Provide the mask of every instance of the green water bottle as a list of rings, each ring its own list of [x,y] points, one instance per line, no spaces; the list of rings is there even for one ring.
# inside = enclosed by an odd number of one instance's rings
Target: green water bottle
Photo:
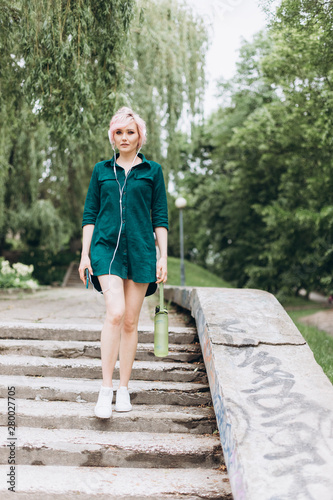
[[[155,356],[160,357],[164,357],[168,355],[168,311],[164,307],[164,293],[163,282],[159,283],[160,301],[160,305],[156,307],[155,311],[154,326],[154,352]]]

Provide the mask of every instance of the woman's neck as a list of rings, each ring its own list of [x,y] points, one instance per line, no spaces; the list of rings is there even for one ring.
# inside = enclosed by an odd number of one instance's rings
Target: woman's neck
[[[124,167],[129,167],[133,166],[133,165],[141,162],[141,159],[137,154],[133,156],[133,153],[128,154],[120,153],[116,160],[118,164]]]

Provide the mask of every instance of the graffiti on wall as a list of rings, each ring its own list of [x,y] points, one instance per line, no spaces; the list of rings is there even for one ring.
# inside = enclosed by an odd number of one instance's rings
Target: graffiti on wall
[[[228,354],[239,360],[236,364],[237,368],[243,370],[250,369],[250,387],[241,391],[245,396],[250,408],[254,408],[261,419],[261,425],[266,431],[266,439],[271,443],[271,451],[264,455],[264,459],[278,463],[274,473],[275,477],[289,478],[289,489],[284,496],[279,496],[279,500],[302,499],[317,500],[313,495],[313,485],[320,486],[320,492],[328,492],[320,498],[333,498],[332,493],[333,484],[321,471],[322,466],[326,463],[323,450],[330,448],[333,456],[333,421],[332,414],[315,401],[311,400],[307,395],[295,389],[296,382],[293,373],[282,368],[284,362],[276,356],[269,354],[264,347],[258,348],[252,346],[246,348],[226,347]],[[314,475],[312,466],[318,467]],[[232,342],[232,336],[228,341]]]
[[[228,400],[228,408],[224,400],[222,389],[216,375],[211,340],[206,328],[198,328],[209,381],[223,449],[232,489],[235,499],[245,499],[247,490],[237,448],[247,438],[251,422],[251,415],[256,415],[256,419],[264,433],[268,451],[263,455],[263,459],[276,464],[272,473],[273,477],[284,479],[281,483],[281,495],[266,497],[270,500],[317,500],[319,491],[321,500],[332,499],[333,483],[321,468],[327,464],[327,455],[333,456],[333,418],[330,412],[295,388],[296,381],[292,372],[283,368],[283,361],[265,350],[265,346],[255,347],[253,339],[244,339],[245,346],[233,347],[233,333],[237,331],[236,320],[224,324],[225,338],[228,345],[224,347],[226,355],[233,358],[237,369],[246,371],[247,387],[240,390],[247,405],[238,405],[233,401]],[[237,426],[237,444],[231,428],[231,422],[235,423],[235,415],[231,415],[232,408],[236,408],[242,424]],[[232,323],[232,330],[226,332]]]
[[[208,335],[201,336],[199,335],[208,378],[218,427],[225,461],[228,471],[230,483],[234,497],[238,500],[246,500],[246,490],[244,482],[244,476],[237,451],[236,443],[233,437],[230,422],[230,418],[227,414],[227,411],[216,374],[210,340]],[[198,331],[202,331],[200,328]]]

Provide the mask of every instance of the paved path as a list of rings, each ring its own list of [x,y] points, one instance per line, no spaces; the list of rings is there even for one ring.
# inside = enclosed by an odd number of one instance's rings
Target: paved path
[[[104,296],[92,290],[83,288],[55,288],[45,289],[31,293],[22,292],[7,293],[2,291],[0,295],[0,322],[31,322],[59,324],[102,324],[104,320],[105,312]],[[158,303],[158,295],[157,293],[149,297],[145,298],[140,316],[139,325],[147,326],[152,325],[155,311],[155,307]],[[189,317],[181,314],[176,315],[173,308],[169,308],[169,322],[170,326],[187,326]]]
[[[328,310],[319,311],[313,314],[299,318],[299,321],[307,325],[316,327],[320,330],[324,331],[333,337],[333,309],[326,309]],[[327,297],[315,292],[311,292],[309,296],[310,300],[317,303],[322,303],[323,307],[327,307],[328,303]]]
[[[45,289],[31,293],[21,292],[10,292],[0,291],[0,322],[28,322],[68,324],[103,324],[105,312],[104,299],[102,295],[95,292],[91,289],[87,290],[83,288],[55,288]],[[315,326],[333,336],[333,309],[329,309],[299,319],[304,323]],[[139,325],[149,326],[153,323],[155,307],[158,303],[158,294],[145,298],[140,317]],[[189,322],[189,315],[176,314],[173,308],[169,306],[169,326],[187,326]],[[319,297],[312,297],[313,301]]]
[[[306,316],[302,317],[298,320],[305,324],[316,327],[320,330],[324,331],[333,337],[333,309],[330,310],[322,311]]]

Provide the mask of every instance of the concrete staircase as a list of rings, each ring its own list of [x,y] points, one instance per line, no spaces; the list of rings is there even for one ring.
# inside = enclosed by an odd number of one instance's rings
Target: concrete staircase
[[[231,490],[226,472],[206,375],[196,331],[193,327],[170,327],[170,355],[164,359],[155,358],[153,352],[153,332],[151,327],[141,328],[137,355],[129,388],[134,410],[128,413],[113,412],[110,420],[100,420],[95,417],[93,411],[101,381],[99,330],[88,325],[76,329],[71,326],[39,325],[27,327],[21,326],[1,329],[0,349],[2,354],[0,361],[1,426],[4,437],[0,446],[0,499],[11,498],[12,492],[7,491],[6,475],[9,471],[7,439],[7,403],[8,387],[15,387],[16,423],[16,497],[38,500],[59,498],[104,499],[116,498],[125,499],[232,499]]]
[[[62,285],[63,287],[67,287],[82,288],[83,285],[78,272],[79,262],[74,262],[74,261],[70,263],[70,264],[64,277]]]

